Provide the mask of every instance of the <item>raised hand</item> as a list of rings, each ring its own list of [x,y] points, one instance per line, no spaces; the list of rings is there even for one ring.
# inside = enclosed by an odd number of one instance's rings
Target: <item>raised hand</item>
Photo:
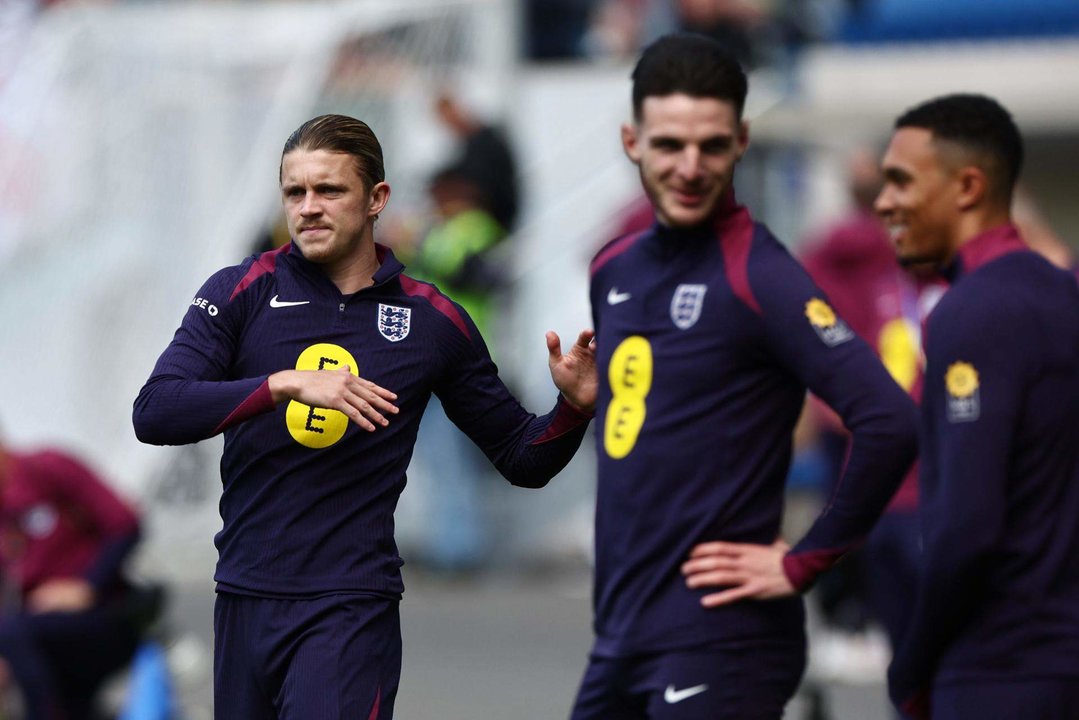
[[[561,351],[561,342],[558,334],[550,330],[546,334],[546,341],[549,353],[549,368],[555,385],[566,399],[577,408],[586,412],[592,412],[595,406],[598,392],[598,378],[595,360],[596,345],[593,330],[584,330],[579,335],[576,342],[565,355]]]

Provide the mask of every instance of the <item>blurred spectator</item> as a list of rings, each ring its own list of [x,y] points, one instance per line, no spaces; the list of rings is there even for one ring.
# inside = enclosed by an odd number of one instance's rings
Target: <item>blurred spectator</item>
[[[437,97],[436,108],[440,120],[457,138],[460,144],[456,156],[451,162],[461,176],[473,183],[478,190],[478,205],[488,211],[508,233],[514,230],[520,201],[515,154],[506,139],[502,131],[481,121],[452,94],[444,92]]]
[[[464,307],[479,329],[481,336],[492,341],[492,306],[500,277],[489,253],[508,233],[483,204],[481,190],[463,168],[455,165],[437,172],[428,186],[438,216],[436,222],[422,240],[409,264],[411,274],[418,279],[429,281]],[[486,559],[486,525],[480,483],[491,471],[490,463],[473,443],[449,420],[436,397],[432,397],[422,423],[416,453],[430,481],[425,497],[427,515],[422,546],[417,553],[418,560],[434,570],[450,572],[465,572],[477,569]]]
[[[595,0],[526,0],[524,7],[525,44],[528,59],[540,61],[559,60],[577,58],[582,55],[583,43],[596,2]]]
[[[627,59],[635,55],[641,44],[642,36],[652,17],[651,8],[657,0],[602,0],[596,8],[583,43],[583,53],[592,58]]]
[[[766,10],[752,0],[674,0],[681,30],[706,35],[720,42],[739,58],[744,66],[753,67],[760,64],[760,53],[755,49],[754,37],[770,20]]]
[[[1071,249],[1050,225],[1032,195],[1021,185],[1017,187],[1012,209],[1013,221],[1025,242],[1034,250],[1058,267],[1068,269],[1074,266],[1075,258]]]
[[[59,450],[17,452],[0,446],[0,552],[5,584],[5,606],[0,617],[0,688],[20,690],[27,720],[72,720],[95,717],[95,698],[105,679],[129,663],[140,640],[140,626],[151,618],[141,614],[143,606],[135,601],[138,594],[125,578],[121,568],[140,538],[139,521],[134,511],[85,465]]]
[[[608,237],[619,237],[646,230],[656,223],[655,212],[651,201],[647,195],[642,192],[617,212],[615,219],[615,231]]]
[[[853,211],[808,244],[801,261],[850,327],[876,351],[896,382],[918,401],[921,394],[923,363],[920,338],[923,321],[944,292],[944,282],[922,268],[900,268],[884,228],[871,207],[882,183],[875,154],[866,149],[857,149],[848,159],[848,181]],[[820,643],[819,648],[834,654],[824,659],[826,674],[882,672],[881,663],[887,659],[865,639],[868,620],[882,624],[893,646],[901,636],[912,604],[919,548],[917,514],[917,466],[911,468],[885,513],[875,527],[861,552],[849,559],[842,571],[822,579],[817,596],[827,621],[850,634],[847,649],[861,648],[841,658],[840,643]],[[819,402],[813,401],[808,416],[816,431],[816,449],[825,456],[829,483],[838,478],[847,449],[848,434],[834,414]],[[873,653],[874,663],[867,663],[864,651],[867,647]],[[824,497],[830,496],[832,487],[824,487]]]

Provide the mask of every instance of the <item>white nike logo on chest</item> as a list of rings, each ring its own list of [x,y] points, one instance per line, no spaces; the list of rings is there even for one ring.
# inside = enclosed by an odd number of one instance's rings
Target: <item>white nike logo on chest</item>
[[[280,301],[276,294],[270,301],[270,308],[279,308],[303,305],[307,304],[311,301]]]
[[[607,300],[610,305],[616,305],[627,301],[633,296],[628,292],[619,293],[616,287],[612,287],[608,293]]]

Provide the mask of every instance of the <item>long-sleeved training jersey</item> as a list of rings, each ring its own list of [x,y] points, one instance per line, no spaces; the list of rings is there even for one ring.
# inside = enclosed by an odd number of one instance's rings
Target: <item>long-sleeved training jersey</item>
[[[588,419],[560,398],[553,410],[539,419],[522,408],[499,379],[483,341],[467,314],[432,285],[411,280],[389,250],[378,245],[379,268],[372,285],[347,297],[291,244],[215,273],[203,286],[133,406],[137,437],[154,444],[190,443],[225,431],[220,509],[224,526],[214,540],[220,554],[215,578],[221,590],[271,597],[307,596],[349,590],[398,598],[403,589],[392,520],[424,409],[432,392],[439,396],[449,416],[515,485],[541,487],[569,461],[581,441]],[[347,365],[356,374],[396,393],[399,415],[387,415],[389,425],[370,433],[350,422],[343,413],[311,407],[295,401],[274,406],[266,378],[279,370],[339,369]]]
[[[955,282],[928,319],[926,338],[927,366],[922,408],[921,506],[925,564],[908,636],[897,652],[890,674],[892,697],[901,705],[933,684],[1016,680],[1050,676],[1079,676],[1079,291],[1074,278],[1025,248],[1012,225],[990,230],[962,245],[951,273]]]
[[[659,227],[614,241],[599,252],[592,264],[591,302],[597,335],[600,390],[597,408],[598,492],[596,520],[595,653],[610,656],[803,634],[804,617],[800,597],[768,602],[749,601],[709,610],[698,604],[706,590],[689,590],[679,569],[696,543],[717,540],[771,544],[779,535],[785,481],[791,453],[791,436],[808,388],[834,407],[854,436],[849,458],[837,491],[808,533],[785,558],[784,569],[796,588],[805,588],[843,553],[862,540],[890,498],[915,455],[915,407],[870,350],[834,312],[800,266],[763,226],[754,223],[745,209],[732,204],[713,226],[682,231]]]

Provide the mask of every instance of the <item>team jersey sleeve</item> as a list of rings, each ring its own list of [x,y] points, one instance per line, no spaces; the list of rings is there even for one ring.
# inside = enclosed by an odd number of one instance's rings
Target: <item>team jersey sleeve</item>
[[[540,488],[565,467],[579,447],[592,416],[580,411],[559,396],[550,412],[538,417],[525,409],[509,391],[498,375],[496,367],[476,326],[460,306],[454,305],[463,319],[467,334],[445,322],[446,334],[447,368],[435,392],[442,402],[448,417],[481,449],[503,476],[516,486]]]
[[[243,326],[245,295],[231,296],[244,266],[219,271],[205,283],[188,309],[171,342],[159,358],[153,372],[134,402],[133,421],[136,434],[141,441],[158,445],[191,443],[208,438],[256,414],[271,411],[274,407],[266,376],[239,379],[229,378],[229,371]]]
[[[53,451],[44,453],[34,460],[38,466],[35,472],[37,481],[50,486],[44,489],[64,507],[70,508],[83,524],[102,539],[102,546],[97,558],[85,573],[85,578],[100,595],[119,575],[122,565],[136,545],[140,537],[139,521],[133,510],[122,500],[88,467],[67,455]]]
[[[927,334],[927,369],[922,406],[923,448],[920,470],[924,562],[911,623],[906,637],[898,649],[889,674],[891,695],[900,707],[926,692],[943,649],[961,632],[980,598],[984,596],[986,571],[1005,528],[1007,475],[1024,394],[1028,343],[1023,339],[1030,322],[1003,301],[964,304],[961,315],[953,304],[932,314]]]
[[[777,244],[756,249],[748,268],[749,283],[759,306],[769,353],[781,367],[792,374],[837,413],[851,434],[849,453],[834,491],[810,529],[784,558],[784,570],[796,589],[806,590],[820,573],[832,566],[844,553],[861,543],[884,509],[912,463],[916,452],[916,409],[911,399],[893,380],[872,351],[833,310],[824,295],[792,257]]]

